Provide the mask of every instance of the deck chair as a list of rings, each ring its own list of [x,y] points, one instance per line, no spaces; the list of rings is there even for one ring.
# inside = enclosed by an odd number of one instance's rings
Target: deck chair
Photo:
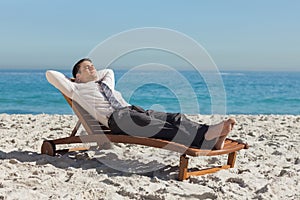
[[[111,134],[111,131],[93,117],[76,102],[63,94],[66,100],[71,107],[78,118],[78,122],[69,136],[64,138],[43,141],[41,149],[41,153],[53,156],[60,152],[65,152],[82,150],[86,150],[88,148],[78,148],[57,150],[56,145],[81,143],[96,142],[100,148],[111,142],[116,143],[135,144],[158,148],[162,148],[180,153],[179,171],[178,180],[182,181],[187,179],[191,176],[198,176],[216,172],[223,169],[233,168],[236,160],[237,152],[242,149],[246,149],[250,148],[247,144],[230,139],[226,139],[224,148],[220,150],[210,150],[187,147],[181,144],[160,139],[140,137],[125,135],[119,135]],[[224,154],[228,154],[227,164],[220,166],[215,166],[210,168],[192,171],[188,169],[189,156],[195,157],[202,156],[211,156],[222,155]],[[82,124],[88,134],[77,136],[77,132]]]

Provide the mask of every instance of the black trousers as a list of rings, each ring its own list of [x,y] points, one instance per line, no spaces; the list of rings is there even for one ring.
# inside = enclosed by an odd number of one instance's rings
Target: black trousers
[[[199,124],[190,120],[183,115],[179,113],[170,113],[160,112],[152,110],[145,110],[140,107],[136,106],[131,106],[116,110],[115,110],[110,117],[108,121],[109,128],[110,128],[113,134],[123,134],[133,136],[145,137],[162,139],[179,143],[183,144],[190,147],[195,147],[200,148],[205,141],[205,146],[211,148],[211,141],[206,141],[205,138],[205,134],[208,130],[208,126],[203,124]]]

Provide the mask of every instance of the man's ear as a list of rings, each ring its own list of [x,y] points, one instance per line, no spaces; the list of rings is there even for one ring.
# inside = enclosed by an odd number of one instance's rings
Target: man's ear
[[[76,75],[75,82],[79,82],[78,83],[80,82],[80,77],[81,77],[80,73],[77,73]]]

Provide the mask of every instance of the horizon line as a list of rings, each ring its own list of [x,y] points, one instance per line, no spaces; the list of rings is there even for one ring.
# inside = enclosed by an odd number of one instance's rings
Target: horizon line
[[[300,72],[300,69],[218,69],[218,71],[223,72]],[[28,71],[32,71],[37,70],[35,71],[42,70],[40,71],[49,70],[57,70],[57,71],[61,70],[66,71],[70,71],[71,73],[72,69],[70,68],[1,68],[0,66],[0,71],[22,71],[20,70]],[[161,69],[138,69],[134,71],[167,71],[169,70]],[[126,71],[132,69],[130,68],[126,68],[122,69],[118,68],[117,69],[113,68],[109,68],[107,69],[112,69],[118,71]],[[172,68],[178,71],[195,71],[195,69],[180,69]],[[207,72],[214,71],[214,70],[207,69],[205,70],[201,70]],[[102,69],[97,69],[97,68],[95,69],[100,70]]]

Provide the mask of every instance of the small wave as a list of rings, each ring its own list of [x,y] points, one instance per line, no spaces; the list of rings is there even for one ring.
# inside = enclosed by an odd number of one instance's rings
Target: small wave
[[[32,111],[28,110],[16,109],[9,109],[7,110],[0,110],[0,113],[13,114],[43,114],[40,112]]]
[[[300,98],[280,98],[276,97],[278,98],[265,98],[258,101],[258,102],[263,103],[267,103],[272,104],[276,103],[279,104],[279,103],[283,104],[296,103],[300,103]]]
[[[244,76],[245,74],[238,72],[221,72],[220,74],[223,76]]]

